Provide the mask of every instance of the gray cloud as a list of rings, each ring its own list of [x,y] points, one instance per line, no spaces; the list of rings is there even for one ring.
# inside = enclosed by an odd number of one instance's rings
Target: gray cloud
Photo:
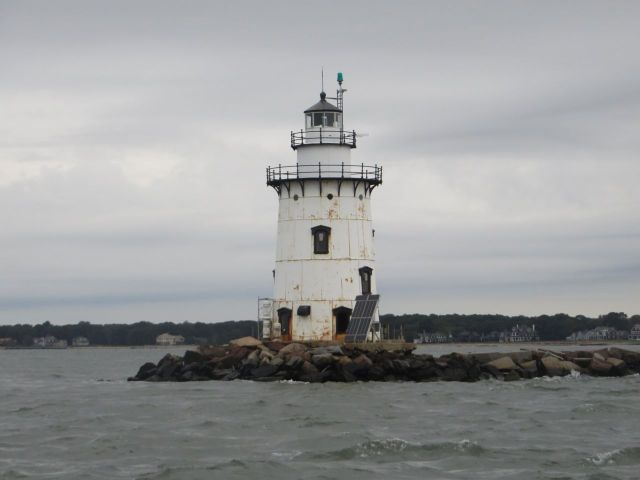
[[[264,184],[265,165],[296,162],[288,144],[289,129],[301,128],[302,110],[315,101],[320,87],[319,68],[325,66],[327,90],[333,89],[333,72],[343,70],[347,79],[346,118],[349,126],[368,134],[354,153],[355,162],[384,164],[385,183],[373,193],[379,276],[384,312],[603,313],[612,309],[640,313],[640,194],[638,190],[640,138],[639,6],[633,2],[368,2],[188,2],[58,2],[0,1],[0,105],[0,322],[181,320],[212,321],[255,317],[255,297],[270,294],[275,243],[276,197]]]

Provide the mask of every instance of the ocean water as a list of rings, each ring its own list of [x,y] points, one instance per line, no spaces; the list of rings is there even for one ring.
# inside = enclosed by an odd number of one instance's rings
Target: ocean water
[[[157,361],[167,352],[182,353],[183,349],[125,349],[91,348],[62,350],[0,350],[0,479],[423,479],[640,479],[640,377],[594,378],[579,376],[505,383],[490,380],[476,383],[376,383],[330,384],[231,382],[151,383],[125,381],[145,361]],[[448,345],[431,347],[436,354],[460,349]],[[485,351],[497,348],[464,346]]]

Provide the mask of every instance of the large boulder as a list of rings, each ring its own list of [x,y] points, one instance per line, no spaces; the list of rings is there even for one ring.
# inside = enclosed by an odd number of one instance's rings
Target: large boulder
[[[304,375],[313,376],[319,373],[318,368],[314,365],[308,361],[304,361],[303,366],[302,364],[301,370]]]
[[[218,358],[223,357],[227,354],[227,350],[225,347],[219,346],[207,345],[209,346],[202,346],[198,347],[199,352],[203,355],[208,358]]]
[[[492,352],[487,352],[483,353],[474,353],[469,355],[474,359],[481,364],[485,364],[502,357],[506,355],[504,353]]]
[[[361,370],[368,370],[373,364],[373,362],[366,355],[362,354],[357,357],[353,359],[353,363]]]
[[[533,352],[529,350],[525,351],[522,351],[509,353],[508,356],[515,362],[520,363],[530,361],[533,359]]]
[[[285,362],[284,361],[281,357],[275,357],[268,363],[278,368],[282,366]]]
[[[518,367],[510,356],[505,356],[488,362],[488,364],[502,371],[507,371],[514,370]]]
[[[257,347],[263,343],[254,337],[247,336],[236,339],[229,341],[229,345],[233,347]]]
[[[226,356],[220,359],[216,363],[216,367],[224,369],[230,368],[234,366],[238,365],[248,356],[251,351],[250,349],[243,347],[234,347],[229,350]]]
[[[256,378],[271,377],[278,371],[278,367],[273,365],[264,365],[259,367],[252,370],[251,373],[252,377]]]
[[[624,366],[625,362],[622,360],[618,358],[614,357],[610,357],[606,359],[606,362],[609,363],[615,367],[619,367]]]
[[[521,379],[521,377],[518,371],[514,369],[507,372],[504,376],[504,381],[517,381]]]
[[[589,368],[590,373],[594,375],[601,376],[609,376],[613,367],[612,364],[604,360],[602,360],[594,355],[590,363]]]
[[[570,361],[564,360],[559,359],[554,356],[544,356],[541,361],[545,371],[548,376],[564,376],[569,374],[573,371],[581,372],[581,370],[579,366],[574,363]]]
[[[250,366],[250,368],[254,368],[258,366],[260,362],[259,355],[259,351],[255,350],[249,354],[243,361],[242,359],[242,364]]]
[[[337,345],[327,345],[329,346],[317,347],[312,349],[308,352],[312,355],[328,354],[335,355],[345,355],[341,347]]]
[[[307,348],[305,345],[298,343],[290,343],[278,351],[278,356],[283,357],[281,358],[287,357],[293,355],[301,357],[307,352]]]
[[[263,345],[271,350],[271,351],[278,352],[287,345],[286,343],[279,341],[265,341]]]
[[[206,361],[206,360],[205,356],[200,353],[196,351],[191,350],[187,350],[184,355],[183,359],[185,364],[200,363],[202,363]]]
[[[570,360],[582,368],[589,368],[590,365],[592,361],[592,357],[574,357]]]
[[[628,366],[637,371],[640,370],[640,352],[632,351],[613,347],[609,348],[610,356],[623,360]]]
[[[302,357],[296,356],[292,356],[285,362],[284,367],[289,370],[296,370],[302,367],[302,366],[305,362],[305,361]]]
[[[316,367],[321,370],[326,367],[334,363],[336,358],[330,353],[319,353],[312,355],[311,361]]]
[[[151,362],[147,362],[141,366],[135,377],[133,377],[129,380],[146,380],[150,377],[156,374],[157,369],[155,364]]]
[[[165,365],[170,364],[177,364],[182,362],[182,358],[177,355],[172,354],[168,353],[158,362],[158,368],[160,368]]]

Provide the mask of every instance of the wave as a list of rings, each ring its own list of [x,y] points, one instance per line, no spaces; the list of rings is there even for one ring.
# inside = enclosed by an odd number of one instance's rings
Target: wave
[[[586,458],[586,461],[597,466],[616,465],[631,465],[640,464],[640,447],[627,447],[629,448],[616,449],[609,451],[602,452]]]
[[[3,480],[11,480],[18,479],[29,478],[29,475],[20,471],[11,469],[4,472],[0,472],[0,479]]]
[[[398,438],[366,441],[353,446],[327,452],[305,454],[301,456],[321,460],[349,460],[359,458],[374,458],[385,461],[420,459],[430,455],[461,454],[475,456],[483,455],[487,450],[473,441],[466,439],[455,442],[442,442],[426,444],[414,443]]]

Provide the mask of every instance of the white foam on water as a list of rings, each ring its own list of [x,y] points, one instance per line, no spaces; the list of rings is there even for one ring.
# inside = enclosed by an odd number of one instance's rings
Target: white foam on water
[[[611,465],[615,463],[615,457],[621,454],[621,449],[616,449],[611,451],[599,453],[591,457],[588,457],[587,460],[595,465],[599,466],[606,465]]]

